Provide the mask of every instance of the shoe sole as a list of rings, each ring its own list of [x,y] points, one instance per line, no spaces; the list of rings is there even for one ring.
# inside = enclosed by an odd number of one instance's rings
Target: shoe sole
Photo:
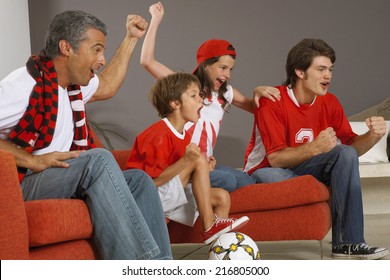
[[[382,258],[388,255],[389,255],[389,250],[387,249],[373,254],[361,255],[350,255],[342,254],[332,253],[331,257],[335,259],[347,259],[366,260],[373,260]]]
[[[246,216],[243,216],[232,223],[232,225],[216,233],[215,234],[204,241],[205,244],[209,244],[211,243],[220,236],[224,234],[240,228],[247,224],[247,223],[249,220],[250,219]]]
[[[247,224],[249,220],[250,219],[246,216],[244,216],[238,219],[233,223],[231,227],[231,231],[233,230],[237,230],[241,228]]]
[[[205,240],[204,243],[208,245],[209,244],[211,243],[220,236],[226,233],[231,231],[232,230],[232,226],[229,226],[220,231],[216,233],[212,236]]]

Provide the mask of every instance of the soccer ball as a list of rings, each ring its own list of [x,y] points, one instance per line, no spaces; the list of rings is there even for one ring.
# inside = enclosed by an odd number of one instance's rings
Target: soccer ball
[[[242,233],[236,232],[230,232],[222,235],[212,242],[209,249],[209,260],[260,260],[260,252],[255,242],[248,236]]]

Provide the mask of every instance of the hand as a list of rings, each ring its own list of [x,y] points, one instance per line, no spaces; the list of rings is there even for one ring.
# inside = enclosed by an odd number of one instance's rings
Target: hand
[[[76,158],[84,151],[72,151],[70,152],[53,152],[41,155],[39,155],[33,156],[33,162],[31,165],[32,167],[28,168],[34,172],[40,172],[49,168],[54,167],[65,168],[69,167],[69,164],[63,161],[74,158]]]
[[[144,20],[141,16],[135,15],[128,15],[126,24],[127,32],[128,36],[133,37],[135,37],[139,39],[145,34],[148,24],[145,19]]]
[[[162,21],[164,13],[164,8],[161,2],[159,2],[154,4],[149,7],[149,13],[151,14],[152,18],[152,20],[157,20],[155,21],[159,24]]]
[[[253,92],[253,98],[255,103],[258,108],[259,106],[259,100],[261,97],[265,97],[269,99],[274,102],[279,101],[281,97],[280,96],[280,92],[277,88],[268,86],[259,86],[255,88]]]
[[[210,172],[214,170],[215,170],[217,160],[216,162],[216,159],[212,156],[211,155],[208,159],[209,166],[210,168]]]
[[[383,117],[379,116],[372,116],[374,117],[367,118],[365,121],[366,124],[369,129],[370,132],[377,136],[380,136],[381,138],[385,135],[386,131],[386,124]]]
[[[195,161],[200,155],[200,149],[196,144],[192,143],[188,144],[190,145],[187,145],[185,153],[184,158],[186,161],[191,162]]]
[[[333,149],[337,144],[337,137],[335,132],[333,128],[329,127],[324,130],[320,132],[316,139],[313,142],[317,151],[320,153],[324,153],[329,151]]]

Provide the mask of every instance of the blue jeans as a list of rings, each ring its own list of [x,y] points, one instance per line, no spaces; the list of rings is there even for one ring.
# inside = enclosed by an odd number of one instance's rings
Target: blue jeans
[[[255,171],[250,175],[259,183],[264,183],[281,181],[301,175],[310,174],[325,184],[331,187],[332,232],[332,243],[334,246],[342,244],[356,244],[364,242],[364,231],[363,212],[362,197],[358,164],[358,157],[356,151],[353,147],[344,145],[338,145],[333,149],[326,153],[318,155],[291,169],[275,168],[262,168]]]
[[[25,200],[61,198],[79,198],[84,200],[88,207],[92,222],[94,235],[93,240],[97,252],[102,259],[172,259],[169,238],[161,204],[157,189],[149,176],[141,170],[127,170],[122,172],[110,152],[103,149],[93,149],[81,154],[78,158],[67,160],[70,166],[66,168],[50,168],[38,173],[28,172],[21,184],[23,195]]]
[[[215,169],[210,172],[210,178],[211,186],[225,189],[226,191],[231,192],[239,188],[255,183],[254,179],[252,178],[246,173],[240,170],[235,169],[227,166],[217,165]]]

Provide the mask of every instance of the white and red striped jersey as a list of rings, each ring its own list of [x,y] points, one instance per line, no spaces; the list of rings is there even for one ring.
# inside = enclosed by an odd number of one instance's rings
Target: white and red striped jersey
[[[201,108],[200,117],[197,123],[188,122],[185,126],[185,128],[192,136],[191,142],[198,145],[202,153],[207,157],[213,156],[213,150],[216,143],[216,140],[219,133],[223,118],[224,114],[224,110],[221,105],[223,104],[223,100],[218,97],[218,92],[213,91],[210,97],[204,100],[205,105]],[[228,84],[227,90],[224,94],[225,99],[231,104],[233,100],[233,91],[232,87]]]

